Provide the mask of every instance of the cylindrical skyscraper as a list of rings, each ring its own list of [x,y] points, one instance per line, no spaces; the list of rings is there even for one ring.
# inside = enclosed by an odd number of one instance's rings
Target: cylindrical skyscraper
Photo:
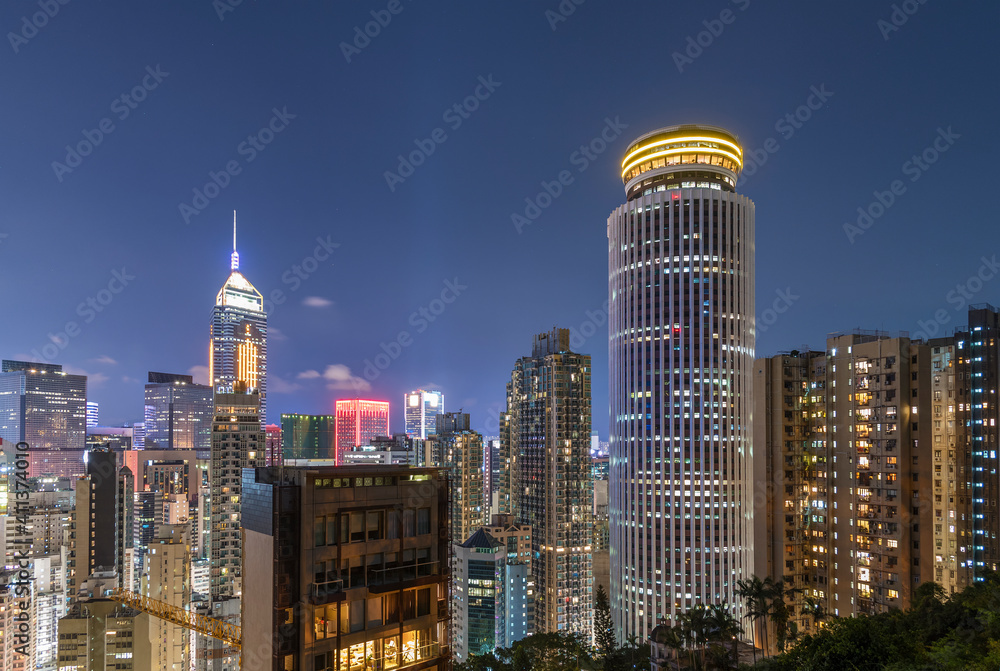
[[[750,576],[753,485],[750,463],[752,365],[754,356],[754,204],[734,191],[743,156],[737,138],[723,129],[696,124],[663,128],[637,138],[627,149],[621,168],[628,201],[608,218],[609,260],[610,498],[609,502],[613,617],[619,639],[634,635],[643,640],[662,617],[670,623],[695,604],[728,603],[741,613],[735,582]]]

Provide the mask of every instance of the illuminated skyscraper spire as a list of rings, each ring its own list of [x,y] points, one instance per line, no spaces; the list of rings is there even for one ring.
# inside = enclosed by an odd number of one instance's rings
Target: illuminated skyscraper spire
[[[256,389],[260,395],[261,422],[266,416],[266,316],[261,293],[244,277],[239,269],[239,256],[236,250],[236,213],[234,210],[233,233],[233,246],[230,275],[217,295],[213,314],[211,332],[212,338],[210,368],[211,383],[217,392],[221,386],[230,394],[238,381],[244,383],[248,389]]]
[[[231,270],[239,270],[239,257],[236,246],[236,210],[234,210],[233,231],[233,251],[231,257]]]

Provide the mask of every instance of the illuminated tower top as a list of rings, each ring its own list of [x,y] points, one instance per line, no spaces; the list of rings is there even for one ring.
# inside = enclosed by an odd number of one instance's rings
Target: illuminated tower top
[[[234,210],[233,233],[233,251],[231,255],[231,273],[227,281],[217,294],[216,306],[226,306],[260,313],[264,312],[262,295],[239,271],[239,255],[236,249],[236,214]]]
[[[684,188],[711,188],[734,192],[736,180],[743,164],[741,147],[736,136],[721,128],[704,125],[676,125],[659,129],[641,136],[628,146],[622,164],[622,178],[629,201],[656,191]]]
[[[233,232],[233,251],[231,255],[231,270],[238,270],[239,266],[239,257],[236,246],[236,212],[234,209]]]

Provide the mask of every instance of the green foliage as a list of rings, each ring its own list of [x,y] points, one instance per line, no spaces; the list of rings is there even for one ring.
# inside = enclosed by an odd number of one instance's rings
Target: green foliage
[[[911,609],[870,616],[828,619],[820,632],[802,638],[790,651],[755,665],[753,671],[839,671],[845,669],[856,671],[997,671],[1000,667],[1000,577],[989,573],[984,579],[947,599],[941,587],[934,583],[924,583],[914,590]]]
[[[473,655],[464,663],[454,665],[456,671],[633,671],[641,669],[645,671],[650,668],[650,649],[648,643],[639,646],[634,639],[619,647],[613,647],[608,655],[596,656],[588,641],[578,634],[545,633],[530,636],[517,642],[510,649],[501,649],[482,655]]]
[[[595,638],[598,654],[602,657],[609,657],[618,645],[614,634],[609,601],[603,586],[599,585],[595,593],[594,604],[594,628]]]

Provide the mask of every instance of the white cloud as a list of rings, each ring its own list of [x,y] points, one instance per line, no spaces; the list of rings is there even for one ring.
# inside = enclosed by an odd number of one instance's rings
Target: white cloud
[[[327,381],[327,388],[331,390],[352,390],[358,392],[371,390],[371,384],[363,378],[351,374],[350,367],[340,364],[333,364],[326,367],[323,376]]]
[[[307,370],[298,374],[297,377],[299,379],[316,379],[322,376],[318,371],[314,370]]]
[[[187,372],[188,374],[193,376],[193,380],[197,384],[207,385],[211,384],[209,377],[209,366],[197,365],[189,368]]]
[[[285,341],[289,339],[282,331],[277,328],[272,326],[268,328],[268,339],[272,341]]]
[[[118,363],[115,359],[105,354],[91,360],[95,362],[108,365],[115,365]]]
[[[308,296],[302,302],[302,304],[308,307],[323,308],[331,306],[334,302],[323,297],[313,296]]]
[[[289,394],[301,389],[301,385],[287,381],[279,377],[268,377],[268,391],[273,393],[282,394]]]
[[[67,364],[62,367],[63,372],[73,375],[81,375],[87,377],[88,388],[94,386],[100,386],[110,378],[102,373],[89,373],[85,370],[72,365]]]

